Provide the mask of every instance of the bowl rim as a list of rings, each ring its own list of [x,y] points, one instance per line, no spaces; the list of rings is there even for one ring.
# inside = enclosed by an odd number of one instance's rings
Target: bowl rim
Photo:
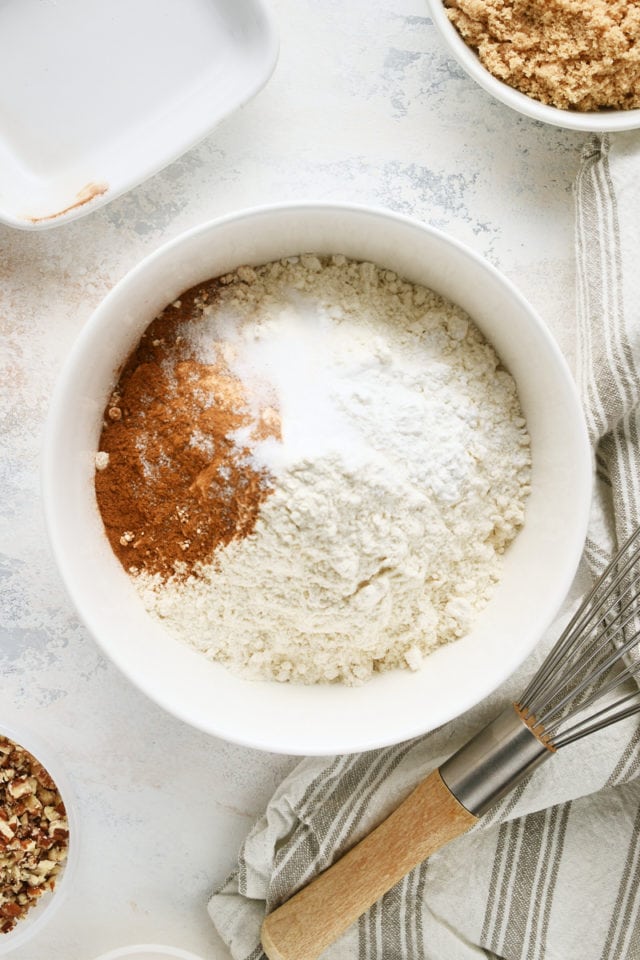
[[[153,943],[138,943],[115,948],[95,958],[95,960],[128,960],[128,958],[136,955],[148,953],[174,958],[177,960],[202,960],[201,957],[193,953],[177,947]]]
[[[454,719],[486,698],[508,679],[532,651],[558,612],[571,587],[582,555],[590,511],[593,483],[593,461],[586,423],[575,384],[566,360],[550,330],[511,280],[486,259],[465,244],[436,227],[383,207],[366,204],[311,200],[260,205],[229,213],[188,229],[161,246],[133,266],[109,291],[84,325],[63,365],[51,399],[43,442],[41,480],[46,530],[58,570],[80,619],[107,658],[143,693],[173,716],[206,733],[246,747],[284,755],[307,756],[364,751],[395,744],[423,734]],[[538,626],[529,643],[519,648],[516,656],[505,654],[489,679],[477,676],[473,696],[468,697],[463,707],[439,715],[427,724],[418,720],[405,726],[401,738],[395,734],[362,737],[343,746],[330,740],[306,745],[303,750],[295,735],[275,740],[255,727],[250,736],[231,730],[223,717],[194,718],[185,704],[177,706],[171,693],[146,683],[145,677],[130,670],[123,658],[115,654],[103,637],[90,603],[85,603],[68,568],[66,551],[61,543],[52,477],[56,460],[56,435],[64,420],[66,390],[94,335],[108,318],[112,303],[130,283],[157,261],[169,256],[178,248],[200,235],[215,231],[227,223],[251,220],[287,212],[304,215],[328,211],[353,213],[395,220],[414,230],[431,234],[455,250],[458,257],[467,258],[491,275],[524,310],[555,361],[574,403],[575,428],[582,459],[576,466],[581,480],[578,517],[572,532],[572,547],[562,577],[555,580],[553,593],[548,598],[548,615]]]
[[[75,794],[68,776],[52,747],[39,734],[24,726],[21,721],[12,717],[9,721],[0,720],[0,733],[28,751],[40,763],[53,779],[59,792],[65,807],[69,831],[67,857],[53,890],[42,895],[47,898],[45,902],[39,901],[32,909],[37,912],[31,917],[28,911],[24,918],[24,925],[18,921],[14,930],[7,934],[0,935],[0,957],[22,946],[40,933],[56,912],[69,894],[69,890],[77,870],[79,858],[79,818]]]
[[[496,99],[512,109],[528,117],[551,125],[582,132],[601,133],[615,132],[640,128],[640,109],[583,112],[566,110],[543,103],[509,85],[496,77],[483,65],[477,55],[461,36],[447,15],[444,0],[426,0],[433,23],[450,52],[471,78]]]

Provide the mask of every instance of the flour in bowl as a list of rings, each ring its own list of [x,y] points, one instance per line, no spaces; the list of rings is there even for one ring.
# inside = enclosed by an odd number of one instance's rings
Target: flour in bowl
[[[141,451],[140,482],[128,482],[118,505],[147,496],[156,511],[185,518],[207,511],[224,524],[225,536],[199,542],[206,520],[195,520],[181,553],[162,565],[159,551],[166,542],[135,514],[118,549],[148,610],[178,638],[243,674],[283,681],[361,683],[377,671],[400,667],[418,669],[431,650],[468,632],[500,578],[503,552],[521,527],[530,480],[529,440],[514,384],[490,345],[460,308],[374,264],[307,255],[239,271],[191,290],[178,301],[179,318],[165,310],[158,363],[147,352],[129,359],[129,376],[155,362],[165,391],[161,405],[152,391],[141,392],[147,406],[137,420],[135,449]],[[171,505],[144,487],[171,467],[154,431],[153,410],[163,423],[178,423],[188,439],[179,449],[201,457],[194,477],[182,469],[193,507],[179,494]],[[136,413],[129,397],[115,421],[106,418],[100,446],[109,463],[96,476],[99,506],[110,530],[105,490],[122,491],[116,436],[124,437]],[[201,411],[226,418],[224,432],[204,420]],[[116,389],[116,400],[126,395],[126,383]],[[219,401],[222,376],[227,400]]]

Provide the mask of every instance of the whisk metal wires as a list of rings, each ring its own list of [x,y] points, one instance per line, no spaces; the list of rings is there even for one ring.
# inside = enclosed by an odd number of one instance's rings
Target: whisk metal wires
[[[524,721],[554,749],[558,749],[611,724],[640,712],[640,690],[636,689],[621,696],[616,696],[626,681],[633,679],[640,671],[637,646],[640,639],[640,528],[637,529],[612,560],[583,602],[521,697],[518,706]]]
[[[473,815],[482,815],[534,769],[560,749],[577,740],[640,711],[640,692],[635,684],[631,690],[624,685],[640,673],[640,661],[637,648],[640,637],[640,527],[618,552],[582,603],[518,702],[509,707],[440,767],[440,774],[452,793]]]

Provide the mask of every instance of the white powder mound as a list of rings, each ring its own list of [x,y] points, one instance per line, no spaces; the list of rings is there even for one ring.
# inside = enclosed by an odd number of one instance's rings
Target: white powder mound
[[[230,274],[217,304],[207,307],[186,329],[199,359],[206,361],[214,342],[224,341],[227,361],[254,393],[257,411],[270,401],[281,417],[282,439],[252,442],[250,427],[237,439],[252,446],[253,465],[270,470],[274,492],[265,500],[252,535],[228,544],[186,581],[141,575],[134,579],[148,609],[176,635],[209,656],[249,675],[283,681],[360,683],[377,670],[403,666],[417,669],[428,652],[467,633],[501,575],[501,555],[522,524],[530,477],[529,441],[512,378],[501,367],[494,351],[462,311],[423,288],[402,281],[388,271],[336,257],[324,260],[309,256]]]

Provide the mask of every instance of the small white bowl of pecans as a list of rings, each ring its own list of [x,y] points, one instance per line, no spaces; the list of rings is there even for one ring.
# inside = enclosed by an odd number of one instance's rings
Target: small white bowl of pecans
[[[615,5],[603,0],[587,0],[582,4],[567,4],[558,0],[539,0],[526,4],[500,0],[427,0],[427,6],[433,22],[449,51],[471,78],[496,99],[525,116],[562,128],[601,133],[640,128],[640,9],[634,0]]]
[[[21,946],[38,934],[60,905],[70,883],[77,855],[77,824],[72,792],[64,772],[48,747],[30,732],[16,725],[0,723],[0,956]]]

